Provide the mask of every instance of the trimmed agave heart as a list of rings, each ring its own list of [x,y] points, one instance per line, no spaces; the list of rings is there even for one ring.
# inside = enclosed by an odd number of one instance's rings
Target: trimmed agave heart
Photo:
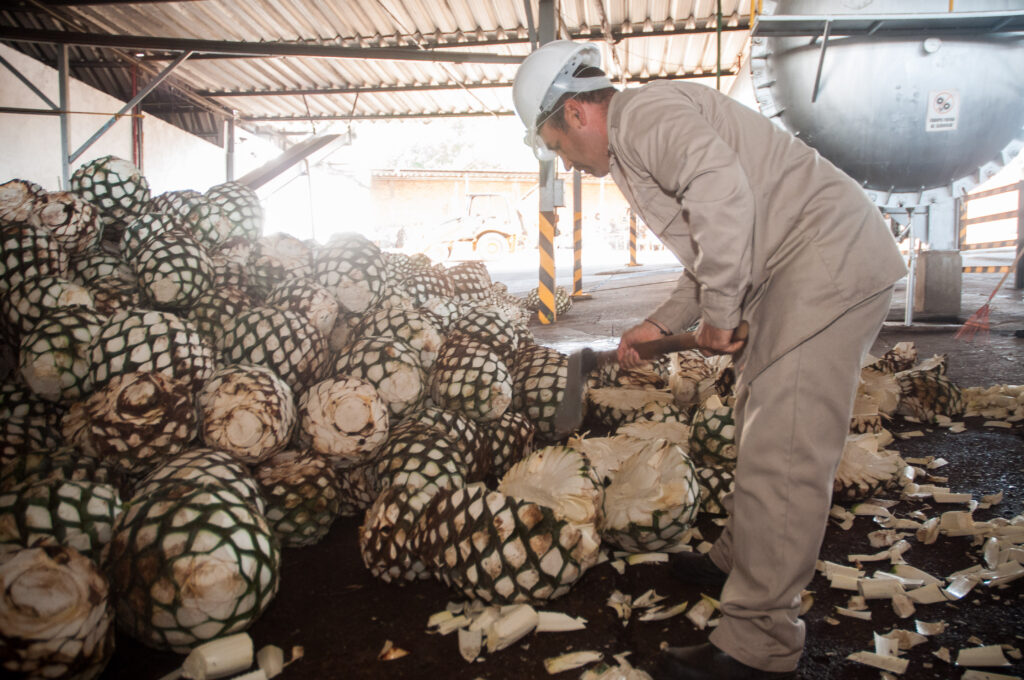
[[[0,556],[0,667],[19,678],[66,678],[70,680],[92,680],[100,675],[113,654],[115,631],[113,609],[110,604],[108,580],[95,564],[72,548],[63,546],[30,547]]]
[[[245,500],[224,486],[166,483],[148,495],[137,495],[118,519],[110,546],[109,560],[118,626],[145,645],[184,653],[202,643],[247,629],[262,613],[278,591],[280,571],[279,545],[263,516]]]
[[[197,421],[193,395],[187,383],[156,372],[136,372],[116,376],[108,383],[71,407],[65,415],[62,424],[62,431],[67,442],[100,459],[110,462],[129,475],[140,476],[186,449],[197,435]]]
[[[299,429],[296,436],[301,445],[309,447],[326,458],[336,467],[348,467],[374,461],[388,434],[389,419],[387,406],[370,383],[355,377],[349,376],[322,381],[314,385],[301,397],[299,405]]]
[[[605,520],[602,526],[602,537],[622,549],[632,552],[671,551],[680,549],[679,540],[695,520],[700,507],[701,494],[693,465],[682,449],[664,440],[656,440],[650,442],[623,462],[611,476],[611,482],[605,490]]]
[[[254,468],[254,476],[266,500],[265,516],[275,534],[285,547],[298,547],[315,544],[325,536],[338,515],[340,503],[339,497],[340,489],[335,473],[327,461],[315,453],[286,450],[274,455]]]
[[[290,439],[298,418],[291,388],[269,368],[256,366],[232,365],[216,371],[195,397],[199,416],[199,432],[204,443],[209,447],[225,451],[250,465],[258,463],[283,450]]]
[[[30,547],[41,544],[55,544],[71,547],[99,564],[102,552],[111,539],[112,527],[122,508],[121,497],[112,485],[86,481],[44,480],[31,483],[0,494],[0,552],[13,546]]]

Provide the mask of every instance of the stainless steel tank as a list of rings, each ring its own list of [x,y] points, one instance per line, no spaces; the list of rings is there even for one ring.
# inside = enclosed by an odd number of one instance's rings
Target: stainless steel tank
[[[939,202],[963,194],[997,172],[1024,148],[1024,33],[988,33],[959,35],[923,30],[918,34],[890,37],[875,35],[832,35],[827,42],[816,94],[815,83],[821,52],[821,37],[754,37],[751,49],[751,76],[761,111],[801,138],[864,185],[878,205],[907,206]],[[915,15],[949,13],[950,0],[766,0],[762,15]],[[1024,11],[1024,0],[955,0],[954,12]]]

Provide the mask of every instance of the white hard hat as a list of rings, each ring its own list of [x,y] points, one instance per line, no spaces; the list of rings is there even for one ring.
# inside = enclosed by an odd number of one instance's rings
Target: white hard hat
[[[612,87],[612,83],[606,76],[590,77],[575,77],[574,73],[581,66],[601,67],[600,49],[592,43],[577,43],[565,40],[548,42],[527,56],[517,71],[513,86],[513,97],[515,109],[527,129],[525,140],[539,160],[554,160],[556,154],[548,149],[537,133],[538,119],[542,113],[549,113],[562,95],[569,92],[579,93]]]

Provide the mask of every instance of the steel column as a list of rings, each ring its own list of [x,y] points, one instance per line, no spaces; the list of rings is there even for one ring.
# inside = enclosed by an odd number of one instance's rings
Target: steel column
[[[539,273],[538,295],[539,299],[538,318],[542,324],[553,323],[557,319],[554,299],[555,279],[554,241],[557,219],[555,208],[557,203],[556,198],[557,170],[554,161],[539,161]],[[542,45],[555,39],[556,25],[555,0],[538,0],[538,41]]]
[[[914,302],[916,291],[916,265],[917,259],[915,242],[916,238],[915,220],[914,215],[913,208],[907,209],[908,217],[908,234],[907,238],[908,248],[908,258],[906,282],[906,295],[904,317],[904,326],[913,326]]]
[[[143,163],[143,148],[141,110],[137,104],[132,111],[131,125],[132,131],[131,137],[132,141],[132,163],[142,172],[144,172]],[[134,98],[138,93],[138,64],[132,65],[132,94]]]
[[[226,181],[233,181],[235,172],[234,164],[235,156],[235,121],[233,116],[226,119],[226,169]]]
[[[61,168],[62,176],[62,188],[66,191],[70,190],[70,142],[69,113],[69,84],[68,49],[67,45],[60,45],[58,51],[58,85],[59,91],[58,104],[60,111]]]

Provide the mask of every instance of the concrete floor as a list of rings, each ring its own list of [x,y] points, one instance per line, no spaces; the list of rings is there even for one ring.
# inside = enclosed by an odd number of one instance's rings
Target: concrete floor
[[[979,335],[969,341],[954,338],[962,323],[983,306],[999,282],[1002,274],[967,274],[963,276],[960,312],[957,319],[929,317],[918,313],[910,326],[904,325],[906,290],[905,280],[897,283],[889,316],[874,349],[879,354],[900,341],[915,341],[922,357],[944,353],[949,355],[950,375],[963,386],[1000,383],[1021,384],[1024,380],[1024,338],[1015,337],[1016,331],[1024,332],[1024,291],[1012,289],[1012,274],[990,303],[990,330],[986,337]],[[604,349],[616,346],[620,335],[647,315],[670,293],[681,270],[680,266],[660,262],[636,267],[621,267],[602,272],[591,281],[583,280],[583,292],[591,295],[590,299],[577,301],[565,315],[550,325],[533,324],[532,329],[538,342],[569,352],[585,346]]]

